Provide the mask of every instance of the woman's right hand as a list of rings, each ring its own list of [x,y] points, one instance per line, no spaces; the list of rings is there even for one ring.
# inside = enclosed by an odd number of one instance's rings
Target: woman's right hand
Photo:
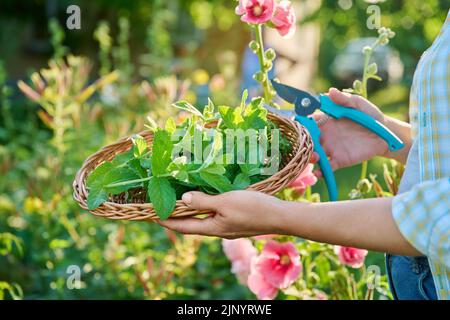
[[[376,156],[384,156],[388,154],[389,150],[387,144],[379,137],[367,129],[356,123],[347,119],[336,119],[330,118],[324,124],[320,126],[321,134],[321,144],[330,159],[330,163],[333,170],[354,165],[370,159]],[[340,105],[359,110],[369,115],[385,125],[386,123],[386,118],[379,108],[366,99],[360,96],[342,92],[332,87],[328,94],[332,101]],[[315,114],[314,117],[319,123],[327,116],[323,114]],[[321,176],[320,169],[315,174]],[[313,160],[318,160],[316,154]]]

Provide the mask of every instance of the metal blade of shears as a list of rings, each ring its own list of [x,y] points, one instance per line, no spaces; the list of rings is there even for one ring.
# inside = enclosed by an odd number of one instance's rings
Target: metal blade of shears
[[[296,114],[294,110],[289,110],[277,109],[266,104],[264,104],[264,108],[270,112],[277,115],[288,118],[292,119],[293,118],[297,115]]]
[[[321,104],[319,100],[315,97],[309,93],[295,88],[290,86],[279,83],[273,80],[271,80],[273,86],[275,90],[280,97],[286,101],[295,105],[295,110],[297,115],[303,116],[307,116],[311,114],[316,110],[320,108]]]

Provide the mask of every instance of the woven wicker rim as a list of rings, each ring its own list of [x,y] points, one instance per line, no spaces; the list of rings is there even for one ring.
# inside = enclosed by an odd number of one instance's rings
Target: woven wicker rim
[[[268,114],[268,118],[277,124],[282,134],[288,139],[292,146],[292,150],[289,154],[285,155],[280,164],[280,170],[275,174],[262,181],[248,187],[247,190],[259,191],[267,194],[272,195],[283,189],[298,177],[300,173],[304,170],[309,162],[313,148],[313,144],[310,136],[307,130],[296,122],[289,119],[272,114]],[[86,180],[90,172],[103,162],[112,160],[117,154],[125,152],[132,147],[132,142],[129,136],[103,148],[88,158],[77,173],[73,185],[74,192],[73,194],[74,198],[84,210],[88,210],[87,205],[88,190],[86,186]],[[115,197],[104,203],[94,210],[90,211],[94,215],[116,220],[157,220],[159,219],[151,203],[122,203]],[[201,211],[188,208],[182,201],[178,200],[171,217],[184,217],[212,213],[207,211]],[[139,134],[144,137],[151,146],[153,138],[152,132],[146,131]]]

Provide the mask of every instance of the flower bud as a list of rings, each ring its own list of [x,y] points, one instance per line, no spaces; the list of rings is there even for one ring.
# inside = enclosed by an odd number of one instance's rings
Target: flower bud
[[[260,49],[260,47],[258,43],[254,40],[252,40],[249,44],[249,48],[255,53]]]
[[[361,93],[362,87],[362,82],[359,80],[355,80],[353,83],[353,87],[355,91],[359,93],[360,91]]]
[[[269,48],[265,53],[265,54],[267,58],[268,59],[272,61],[273,60],[276,58],[276,54],[274,50],[275,49]]]
[[[277,94],[277,93],[274,89],[270,89],[272,90],[269,90],[270,95],[272,96],[276,96]],[[277,108],[278,109],[280,109],[279,105]]]
[[[389,43],[389,39],[387,34],[385,33],[381,35],[380,34],[379,41],[378,39],[379,44],[383,46],[388,44]]]
[[[388,37],[391,39],[395,37],[396,33],[393,31],[389,29],[388,30]]]
[[[363,179],[359,181],[357,185],[357,189],[363,194],[369,193],[372,189],[372,183],[367,179]]]
[[[266,61],[265,62],[264,67],[266,71],[268,71],[272,69],[273,65],[272,61],[268,60]]]
[[[376,75],[378,71],[378,67],[376,63],[371,63],[368,67],[367,72],[372,75]]]
[[[362,53],[366,55],[367,54],[373,53],[371,52],[373,51],[372,47],[368,46],[365,46],[362,51]]]
[[[260,71],[256,72],[253,76],[253,79],[259,82],[264,82],[266,79],[265,74]]]
[[[387,29],[384,27],[380,27],[378,30],[378,32],[380,35],[386,33]]]

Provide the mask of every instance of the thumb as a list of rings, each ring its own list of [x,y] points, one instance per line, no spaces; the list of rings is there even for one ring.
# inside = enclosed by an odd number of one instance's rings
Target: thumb
[[[335,88],[330,88],[328,94],[331,100],[335,103],[340,105],[359,109],[357,101],[356,96],[353,95],[349,93],[343,92]]]
[[[184,194],[183,193],[182,200],[189,208],[201,210],[209,210],[216,211],[218,207],[218,201],[214,198],[216,198],[216,196],[212,196],[201,192],[197,192],[193,191],[194,192],[188,192]]]

